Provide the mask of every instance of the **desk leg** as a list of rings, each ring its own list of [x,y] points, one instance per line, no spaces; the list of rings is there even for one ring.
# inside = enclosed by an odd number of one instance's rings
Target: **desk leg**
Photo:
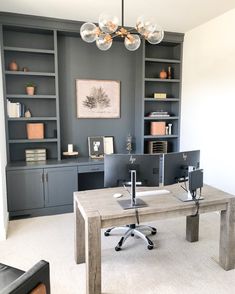
[[[199,237],[199,215],[195,216],[187,216],[186,219],[186,240],[190,242],[194,242],[198,241]]]
[[[235,265],[235,223],[234,225],[235,219],[235,199],[231,199],[231,203],[228,203],[227,210],[223,211],[221,211],[220,232],[220,239],[219,258],[219,262],[222,267],[226,270],[229,270],[234,269]]]
[[[77,203],[74,199],[74,207],[75,221],[75,225],[74,229],[75,233],[75,240],[74,247],[75,261],[77,264],[80,263],[84,263],[85,261],[85,222],[83,217],[77,205]]]
[[[86,252],[86,272],[87,290],[86,294],[101,294],[101,224],[100,215],[96,212],[90,212],[87,216],[85,227]]]

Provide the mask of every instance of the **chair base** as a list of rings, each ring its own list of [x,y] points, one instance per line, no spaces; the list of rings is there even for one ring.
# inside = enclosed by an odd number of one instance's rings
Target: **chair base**
[[[154,245],[152,241],[143,233],[139,230],[149,230],[153,236],[154,235],[158,232],[157,231],[156,228],[150,226],[144,225],[139,225],[131,224],[133,225],[118,227],[113,227],[109,229],[106,230],[104,234],[105,236],[109,236],[111,231],[118,230],[124,231],[124,235],[120,240],[115,248],[116,251],[120,251],[121,250],[124,243],[127,239],[128,237],[133,236],[137,236],[143,240],[146,244],[148,249],[151,250],[153,249]]]

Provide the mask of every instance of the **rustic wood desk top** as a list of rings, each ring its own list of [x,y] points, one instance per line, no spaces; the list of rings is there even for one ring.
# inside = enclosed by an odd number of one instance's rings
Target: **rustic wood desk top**
[[[111,225],[116,225],[113,221],[118,219],[117,224],[126,224],[127,218],[133,217],[133,221],[135,222],[134,209],[123,210],[117,200],[126,199],[131,199],[129,194],[122,186],[117,188],[113,188],[94,190],[83,191],[74,193],[75,200],[84,218],[89,214],[95,212],[99,214],[102,222],[102,228]],[[167,218],[166,213],[173,212],[177,212],[177,215],[181,214],[182,216],[190,214],[188,213],[184,213],[185,208],[188,211],[191,207],[192,215],[195,213],[195,204],[193,201],[189,202],[183,202],[177,198],[177,196],[186,192],[178,184],[162,187],[138,187],[136,191],[145,191],[160,190],[164,189],[171,192],[168,194],[145,196],[139,197],[147,203],[148,207],[138,208],[138,212],[140,217],[140,221],[150,221],[152,212],[154,215],[153,220],[161,218]],[[234,196],[207,185],[203,185],[202,194],[206,199],[200,201],[200,213],[226,209],[226,204]],[[125,196],[119,198],[114,198],[112,194],[121,193]],[[131,219],[127,220],[131,222]],[[156,214],[158,215],[156,219]]]

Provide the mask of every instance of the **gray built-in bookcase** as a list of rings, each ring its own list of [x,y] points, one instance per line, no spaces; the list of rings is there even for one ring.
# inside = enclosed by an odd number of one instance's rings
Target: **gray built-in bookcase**
[[[60,159],[60,134],[59,111],[58,88],[58,73],[57,50],[57,32],[54,30],[45,30],[32,28],[9,26],[3,26],[1,39],[2,49],[3,73],[4,85],[5,107],[7,146],[8,162],[25,160],[25,149],[32,148],[47,148],[47,159]],[[25,117],[13,118],[8,117],[7,113],[6,104],[7,99],[12,102],[19,102],[25,105],[25,108],[30,110],[32,117],[28,118]],[[44,139],[36,140],[27,139],[26,126],[27,122],[37,122],[44,123]],[[32,96],[26,94],[25,89],[25,83],[32,82],[36,84],[36,94]],[[9,65],[12,60],[16,61],[19,67],[19,71],[9,71]],[[24,72],[22,67],[27,67],[28,71]]]
[[[7,13],[0,13],[2,54],[5,103],[8,162],[25,161],[25,148],[47,148],[47,159],[61,159],[61,155],[69,143],[74,144],[82,156],[88,156],[87,136],[114,136],[115,153],[126,153],[125,140],[129,133],[134,136],[136,153],[148,153],[148,141],[164,140],[168,141],[168,152],[177,151],[179,147],[180,113],[183,34],[166,32],[163,42],[158,45],[153,45],[143,42],[138,50],[134,52],[127,51],[122,40],[115,40],[111,49],[105,52],[101,51],[93,44],[86,43],[81,40],[79,32],[80,27],[83,22],[68,21]],[[76,95],[75,82],[76,78],[119,80],[121,85],[121,119],[77,119],[76,114]],[[167,123],[173,123],[172,135],[156,136],[150,136],[150,122],[163,119],[148,117],[150,112],[163,110],[169,113],[170,117],[164,119]],[[8,118],[6,108],[6,100],[23,103],[32,113],[32,118]],[[26,134],[26,122],[43,122],[45,127],[45,140],[28,140]],[[37,91],[35,96],[26,95],[24,85],[28,82],[33,82],[37,84]],[[158,75],[163,68],[167,70],[168,65],[172,67],[172,79],[161,80]],[[15,59],[20,68],[29,67],[29,72],[18,71],[9,71],[8,64]],[[167,92],[167,99],[153,99],[154,92]]]

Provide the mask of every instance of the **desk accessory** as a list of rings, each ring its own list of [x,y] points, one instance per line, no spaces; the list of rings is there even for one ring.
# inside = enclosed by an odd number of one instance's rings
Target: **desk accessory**
[[[68,151],[63,152],[63,155],[66,156],[77,156],[79,153],[78,152],[73,150],[73,144],[68,144]]]
[[[100,159],[104,157],[104,137],[102,136],[96,137],[88,137],[89,157],[96,159]]]
[[[114,199],[115,198],[119,198],[123,196],[124,195],[120,193],[117,193],[113,194]]]

